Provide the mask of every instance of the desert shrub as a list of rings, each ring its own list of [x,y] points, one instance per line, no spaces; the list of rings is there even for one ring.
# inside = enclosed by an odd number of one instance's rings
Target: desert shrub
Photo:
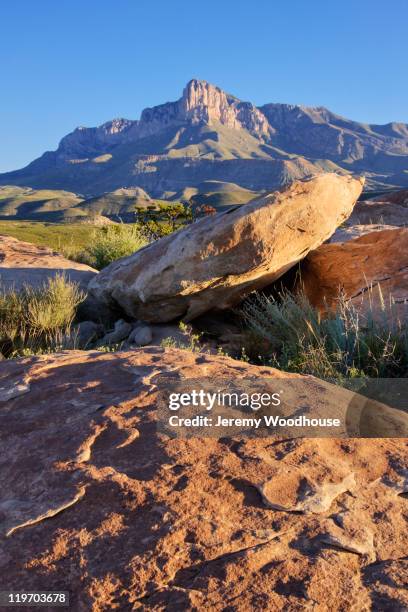
[[[386,304],[382,303],[383,312],[374,314],[371,306],[363,317],[354,306],[341,295],[338,300],[336,309],[322,312],[312,306],[304,294],[293,295],[286,290],[276,297],[257,295],[243,306],[242,313],[247,326],[248,343],[246,350],[252,361],[271,365],[287,371],[312,374],[321,378],[341,379],[360,376],[377,377],[402,377],[408,374],[408,331],[406,325],[394,316],[392,303]]]
[[[53,351],[68,346],[72,348],[71,326],[78,306],[85,298],[85,294],[79,290],[78,285],[66,279],[64,275],[58,275],[53,278],[49,278],[43,285],[37,288],[26,286],[20,291],[10,291],[0,290],[0,352],[9,357]]]
[[[163,237],[169,235],[187,224],[191,223],[193,219],[193,215],[191,207],[185,204],[178,202],[158,202],[154,205],[146,207],[136,207],[135,212],[137,222],[144,232],[152,241]]]
[[[80,260],[100,270],[119,258],[130,255],[149,243],[148,239],[138,224],[119,224],[117,225],[110,225],[95,231],[91,237],[90,244],[80,256]]]
[[[135,210],[135,217],[138,224],[149,239],[154,240],[167,236],[203,217],[215,215],[217,211],[214,207],[208,205],[194,206],[192,200],[190,203],[172,202],[158,202],[154,205],[143,207],[137,206]]]

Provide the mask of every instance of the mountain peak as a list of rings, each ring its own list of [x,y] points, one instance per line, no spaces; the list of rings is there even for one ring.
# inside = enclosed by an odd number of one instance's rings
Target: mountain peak
[[[381,188],[386,184],[404,187],[407,183],[408,125],[393,123],[383,126],[363,124],[343,118],[320,106],[308,107],[300,105],[272,103],[259,107],[231,95],[219,87],[204,80],[193,78],[186,84],[180,99],[143,110],[140,120],[115,119],[93,128],[78,128],[63,138],[56,152],[48,152],[25,169],[0,176],[0,184],[13,184],[67,189],[94,194],[99,191],[110,191],[125,186],[142,188],[159,198],[168,192],[178,192],[205,181],[214,180],[237,184],[251,190],[274,188],[294,178],[300,178],[324,169],[341,172],[366,172],[370,177],[371,184]]]
[[[181,98],[175,102],[170,102],[151,108],[147,108],[143,111],[137,129],[139,133],[143,136],[157,132],[171,125],[179,125],[186,123],[193,125],[203,124],[212,125],[220,124],[232,129],[245,129],[257,137],[266,138],[270,135],[271,131],[268,121],[261,111],[250,102],[243,102],[227,93],[220,88],[204,80],[193,79],[188,82],[183,91]]]
[[[192,79],[187,84],[183,91],[182,97],[180,101],[187,112],[195,108],[205,107],[214,108],[228,105],[233,99],[226,94],[222,89],[204,80]]]
[[[233,129],[245,129],[259,136],[267,136],[270,132],[270,127],[266,118],[261,111],[251,103],[241,101],[237,98],[227,93],[220,88],[204,80],[192,79],[187,84],[183,91],[182,97],[179,101],[180,114],[184,120],[194,123],[205,123],[210,124],[219,123]]]

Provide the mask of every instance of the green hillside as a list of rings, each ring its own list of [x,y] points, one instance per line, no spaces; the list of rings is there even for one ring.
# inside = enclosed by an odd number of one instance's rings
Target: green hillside
[[[74,193],[65,191],[44,189],[38,190],[32,189],[28,187],[8,186],[0,187],[0,218],[14,218],[50,220],[64,220],[65,215],[70,217],[87,215],[79,209],[77,213],[66,213],[66,211],[73,209],[82,202],[82,198]]]
[[[121,188],[111,192],[105,193],[99,196],[88,199],[80,204],[78,208],[88,214],[114,216],[129,213],[134,213],[136,207],[146,207],[155,204],[145,191],[139,188]]]
[[[242,204],[246,203],[259,195],[259,192],[246,189],[234,183],[209,180],[201,183],[194,189],[195,193],[192,194],[189,199],[193,205],[208,205],[217,208],[222,208],[228,206]]]

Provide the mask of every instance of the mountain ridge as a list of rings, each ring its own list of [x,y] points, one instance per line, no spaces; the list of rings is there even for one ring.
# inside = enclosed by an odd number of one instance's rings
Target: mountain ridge
[[[279,187],[294,179],[329,170],[344,173],[365,174],[369,188],[408,186],[408,124],[393,122],[383,125],[359,123],[340,116],[321,106],[315,107],[277,103],[271,103],[258,107],[242,100],[205,81],[194,79],[188,82],[179,100],[143,109],[139,120],[116,118],[97,127],[79,127],[62,138],[56,151],[48,151],[22,169],[0,175],[0,185],[11,184],[41,188],[47,187],[78,192],[91,196],[124,187],[139,187],[155,197],[175,193],[207,180],[233,182],[247,189],[268,190]]]

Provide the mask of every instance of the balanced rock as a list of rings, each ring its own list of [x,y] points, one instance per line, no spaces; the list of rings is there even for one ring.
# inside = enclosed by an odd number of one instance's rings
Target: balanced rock
[[[91,278],[97,274],[97,270],[87,265],[68,260],[60,254],[47,247],[37,246],[27,242],[23,242],[9,236],[1,235],[0,240],[0,287],[7,292],[12,289],[19,290],[25,285],[36,287],[43,285],[47,280],[61,273],[73,282],[78,283],[81,289],[86,289]]]
[[[197,379],[251,381],[263,392],[280,389],[289,380],[303,379],[270,368],[258,367],[227,358],[176,350],[151,348],[113,353],[73,351],[3,362],[0,366],[0,540],[0,571],[10,591],[27,590],[70,591],[70,610],[224,610],[231,604],[236,610],[362,610],[407,609],[407,491],[405,439],[328,439],[281,437],[169,438],[157,428],[160,397],[168,392],[166,376],[197,389]],[[315,391],[301,400],[325,412],[332,386],[305,376]],[[346,390],[336,389],[334,397],[348,401]]]
[[[319,308],[324,308],[326,303],[330,308],[335,305],[340,292],[363,311],[371,304],[375,312],[391,302],[396,313],[405,314],[405,305],[408,301],[408,228],[398,228],[370,233],[344,243],[326,244],[311,252],[301,264],[301,281],[305,293],[313,305]]]
[[[209,310],[229,308],[242,300],[253,290],[260,289],[271,283],[331,236],[339,225],[351,214],[355,202],[362,190],[363,180],[329,173],[320,175],[303,182],[296,182],[287,188],[252,201],[247,204],[199,221],[144,248],[132,255],[112,263],[90,282],[89,291],[94,298],[113,307],[120,306],[130,317],[153,322],[167,322],[182,316],[188,321]]]

